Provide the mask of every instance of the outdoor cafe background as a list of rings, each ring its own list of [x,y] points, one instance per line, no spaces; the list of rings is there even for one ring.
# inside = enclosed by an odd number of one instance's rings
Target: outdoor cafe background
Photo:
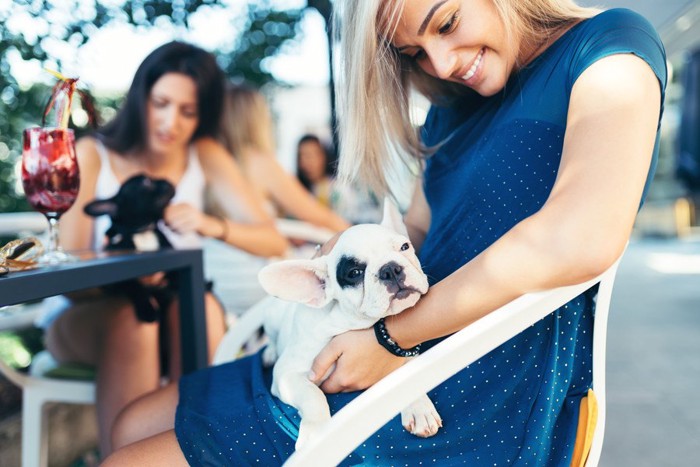
[[[276,121],[279,159],[290,171],[294,169],[296,138],[309,131],[330,140],[332,136],[331,62],[326,24],[332,2],[308,0],[179,0],[156,2],[141,0],[50,0],[43,2],[28,0],[0,1],[0,214],[28,210],[18,179],[22,129],[37,124],[54,79],[42,67],[57,69],[69,76],[80,76],[81,87],[93,93],[103,121],[111,119],[138,64],[154,47],[174,38],[191,41],[215,52],[229,78],[244,79],[263,89],[270,101]],[[700,51],[700,29],[695,26],[700,18],[700,3],[695,0],[612,0],[608,1],[580,1],[585,4],[631,7],[646,15],[657,27],[668,50],[671,71],[662,131],[662,145],[656,179],[637,225],[638,235],[683,236],[697,230],[697,206],[700,202]],[[28,365],[31,353],[41,348],[40,334],[31,330],[0,334],[0,357],[19,366]],[[6,382],[0,381],[0,419],[19,409],[18,393]],[[72,123],[78,134],[85,130],[87,117],[77,105]],[[425,101],[416,100],[415,122],[419,125],[425,114]]]

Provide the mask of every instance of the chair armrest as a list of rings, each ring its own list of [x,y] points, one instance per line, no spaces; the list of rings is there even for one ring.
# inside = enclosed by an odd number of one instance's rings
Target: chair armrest
[[[279,232],[284,236],[288,238],[293,238],[307,241],[313,243],[323,244],[335,234],[332,230],[314,225],[307,222],[302,221],[278,218],[274,221]]]
[[[385,377],[367,390],[333,416],[327,424],[305,448],[294,453],[284,465],[289,466],[320,465],[336,465],[346,457],[361,443],[421,395],[426,393],[468,365],[480,358],[599,282],[613,282],[619,260],[612,267],[596,278],[580,284],[524,295],[501,307],[461,330]]]

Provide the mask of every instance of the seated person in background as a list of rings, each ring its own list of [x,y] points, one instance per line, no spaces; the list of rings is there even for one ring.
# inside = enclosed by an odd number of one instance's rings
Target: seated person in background
[[[175,194],[163,215],[173,246],[194,247],[204,237],[211,237],[259,256],[283,255],[289,244],[278,232],[234,160],[214,138],[218,129],[224,90],[224,76],[213,55],[195,46],[180,42],[172,42],[155,49],[140,65],[120,110],[112,121],[93,135],[80,139],[76,146],[81,173],[81,187],[76,203],[62,218],[60,232],[62,245],[68,250],[102,249],[109,223],[105,216],[94,219],[84,213],[84,206],[92,200],[112,198],[126,180],[137,174],[168,180],[175,188]],[[62,363],[78,363],[96,366],[97,410],[101,455],[105,457],[111,452],[111,429],[117,413],[130,402],[159,387],[161,381],[160,334],[164,335],[168,350],[170,380],[176,380],[180,374],[179,337],[177,317],[178,303],[174,300],[162,310],[168,326],[138,320],[131,302],[122,294],[96,290],[65,299],[65,309],[50,323],[46,333],[46,346],[56,360]],[[211,358],[224,332],[221,306],[210,292],[205,297],[208,346]],[[203,213],[205,187],[217,200],[226,201],[225,208],[218,217]]]
[[[331,208],[331,191],[334,178],[334,172],[330,158],[329,159],[327,149],[316,135],[307,134],[301,137],[297,145],[297,177],[304,187],[315,196],[318,201]]]
[[[332,159],[329,155],[329,151],[317,135],[307,134],[301,137],[297,145],[297,176],[302,184],[322,203],[330,207],[335,212],[354,224],[365,223],[378,223],[381,219],[381,204],[375,195],[368,189],[364,189],[357,184],[344,184],[335,180]]]

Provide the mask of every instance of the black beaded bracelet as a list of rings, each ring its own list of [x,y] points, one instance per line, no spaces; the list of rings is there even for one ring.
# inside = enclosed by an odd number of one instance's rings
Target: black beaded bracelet
[[[384,318],[382,318],[375,323],[373,327],[377,341],[381,345],[393,355],[401,357],[414,357],[420,353],[420,344],[408,349],[401,348],[390,336],[386,327]]]

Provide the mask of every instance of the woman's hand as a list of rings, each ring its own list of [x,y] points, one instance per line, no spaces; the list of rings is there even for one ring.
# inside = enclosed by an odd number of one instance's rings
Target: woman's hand
[[[379,345],[374,334],[374,330],[370,328],[365,330],[350,331],[334,337],[319,354],[314,361],[309,379],[320,386],[323,391],[327,393],[347,392],[366,389],[405,363],[407,359],[391,355],[388,351]],[[324,380],[324,376],[330,371],[330,375]]]
[[[179,203],[166,206],[164,213],[164,220],[170,229],[180,234],[195,233],[201,233],[205,220],[205,214],[188,203]]]

